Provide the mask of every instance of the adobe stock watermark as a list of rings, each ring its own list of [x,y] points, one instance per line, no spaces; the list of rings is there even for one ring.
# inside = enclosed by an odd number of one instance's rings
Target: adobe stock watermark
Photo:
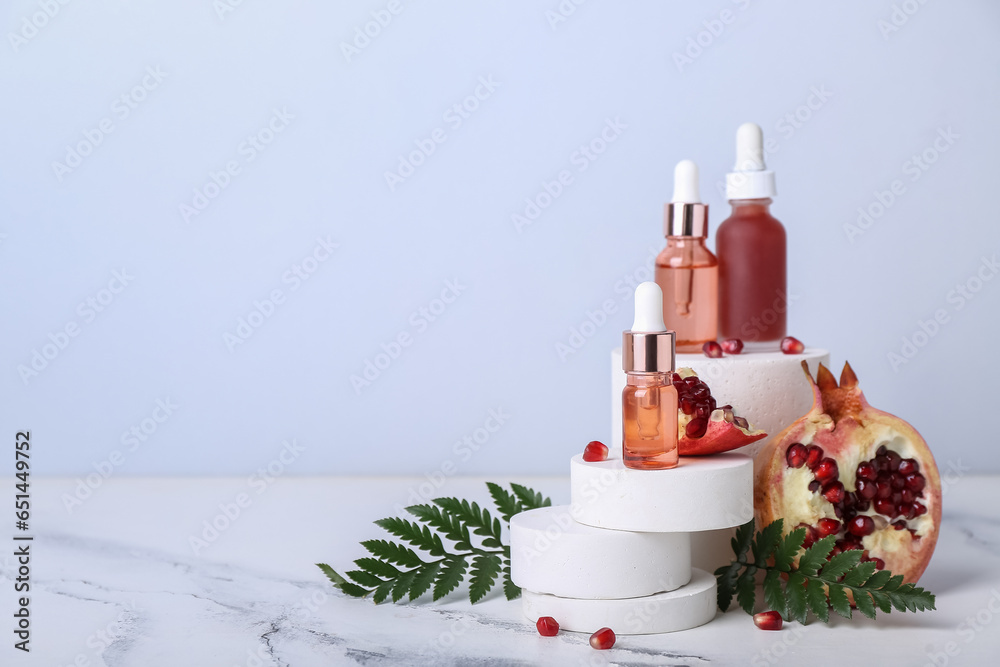
[[[63,161],[55,160],[52,163],[53,172],[59,182],[82,165],[87,157],[91,155],[102,145],[105,138],[117,129],[116,121],[123,122],[147,99],[150,93],[158,88],[168,75],[157,66],[147,66],[140,82],[115,99],[110,106],[110,115],[101,119],[82,132],[83,137],[74,144],[66,144]]]
[[[405,507],[425,503],[435,498],[448,479],[456,474],[459,468],[459,462],[467,462],[478,452],[491,441],[512,416],[501,406],[490,408],[482,424],[452,443],[452,456],[444,460],[436,470],[425,474],[425,480],[409,488],[405,506],[396,503],[394,510],[399,515],[405,515]]]
[[[518,234],[522,233],[525,227],[531,226],[575,181],[575,177],[570,168],[563,168],[557,172],[551,181],[543,179],[536,194],[526,198],[524,208],[511,215],[511,221]],[[606,118],[603,127],[598,134],[588,141],[579,145],[569,158],[570,165],[575,168],[576,173],[583,173],[606,152],[610,145],[617,141],[628,126],[617,115],[614,119]]]
[[[929,0],[903,0],[903,2],[892,5],[892,10],[889,15],[888,19],[880,19],[876,22],[876,26],[882,36],[884,41],[888,41],[891,35],[899,30],[908,23],[911,17],[915,16],[926,3]]]
[[[435,128],[425,137],[414,139],[415,148],[406,154],[399,154],[397,166],[394,171],[386,170],[383,175],[390,192],[394,192],[399,186],[416,173],[417,169],[426,163],[430,156],[436,152],[439,146],[448,140],[450,131],[456,131],[480,108],[481,104],[490,98],[501,84],[493,79],[493,75],[478,77],[478,82],[472,93],[448,107],[442,116],[442,121],[447,124],[447,129],[440,127]]]
[[[370,13],[371,19],[360,26],[356,26],[353,32],[353,36],[350,42],[341,41],[339,46],[348,64],[353,59],[362,53],[394,20],[405,8],[400,0],[389,0],[384,9],[378,9]]]
[[[967,647],[986,631],[987,627],[992,624],[997,615],[1000,615],[1000,591],[993,587],[989,592],[990,596],[983,607],[968,616],[955,628],[955,632]],[[921,667],[946,667],[952,663],[952,659],[957,658],[962,652],[964,646],[956,641],[948,641],[942,647],[940,651],[936,650],[936,645],[926,652],[927,660]]]
[[[957,284],[945,295],[945,301],[951,308],[939,307],[926,319],[918,319],[917,325],[912,332],[902,337],[900,348],[887,352],[887,361],[894,372],[898,372],[901,366],[907,364],[915,358],[921,349],[925,348],[936,335],[951,321],[953,314],[963,310],[976,296],[1000,271],[1000,264],[997,260],[997,252],[990,257],[982,256],[977,268],[969,278]]]
[[[801,103],[793,109],[786,112],[773,123],[774,131],[784,140],[789,140],[811,120],[817,112],[823,108],[836,95],[824,84],[811,86]],[[763,157],[766,162],[770,157],[779,153],[781,148],[781,142],[771,134],[764,134]],[[725,199],[727,194],[726,179],[716,180],[715,186],[721,197]],[[736,165],[737,171],[745,168],[741,165]],[[738,175],[734,177],[739,181],[742,176]]]
[[[60,12],[65,5],[69,4],[70,0],[37,0],[38,10],[22,17],[17,33],[12,31],[8,33],[8,39],[14,52],[16,53],[38,35]]]
[[[248,314],[239,318],[233,332],[225,331],[222,340],[231,353],[252,337],[257,330],[275,314],[278,308],[286,303],[288,295],[295,292],[321,268],[333,255],[339,244],[332,241],[331,235],[317,237],[312,250],[283,273],[281,277],[281,284],[289,286],[287,292],[281,288],[275,288],[270,291],[267,297],[253,301],[253,305]]]
[[[77,478],[73,492],[61,494],[61,500],[68,514],[72,514],[75,510],[83,505],[112,475],[116,469],[124,465],[129,456],[139,450],[170,418],[179,407],[167,396],[165,399],[156,398],[155,405],[150,414],[121,434],[120,441],[123,449],[113,449],[105,459],[91,464],[94,471],[82,478]]]
[[[133,631],[138,616],[143,610],[139,608],[134,600],[130,600],[113,620],[89,635],[85,641],[86,646],[91,652],[80,652],[75,657],[66,667],[95,667],[106,664],[103,658],[104,653],[118,641],[123,640]],[[92,658],[96,659],[96,662],[92,662]]]
[[[586,3],[588,0],[561,0],[554,9],[546,10],[544,15],[552,31],[555,31],[559,25],[566,22],[577,10],[577,8]]]
[[[672,55],[673,61],[679,73],[683,73],[685,68],[691,65],[699,58],[720,38],[737,19],[737,12],[729,8],[721,10],[711,17],[702,21],[702,28],[692,36],[689,36],[683,51],[674,51]],[[752,0],[730,0],[735,5],[740,12],[749,8]]]
[[[361,372],[353,374],[348,378],[357,396],[370,386],[414,343],[417,337],[427,331],[431,324],[439,319],[468,287],[462,284],[458,278],[445,280],[439,296],[411,312],[408,319],[409,328],[404,328],[388,341],[380,344],[381,351],[369,358],[365,358]]]
[[[604,299],[596,309],[586,311],[584,318],[569,328],[569,336],[564,340],[555,341],[555,354],[564,363],[584,347],[608,321],[610,317],[619,311],[619,304],[626,304],[631,301],[638,285],[654,279],[654,263],[659,252],[654,246],[647,246],[648,255],[641,264],[623,275],[612,286],[614,296]]]
[[[235,11],[239,7],[243,5],[244,0],[213,0],[212,6],[220,22],[224,21],[228,15]]]
[[[303,445],[299,445],[295,439],[283,441],[279,454],[247,479],[248,491],[238,493],[229,501],[218,504],[218,513],[209,519],[204,520],[199,534],[189,534],[188,541],[194,555],[198,556],[213,543],[245,514],[246,510],[252,506],[256,498],[267,491],[279,477],[283,475],[288,467],[296,461],[307,448]]]
[[[22,383],[26,386],[43,371],[47,369],[82,331],[84,326],[91,324],[99,314],[105,311],[131,283],[134,278],[126,268],[112,271],[112,276],[105,287],[80,302],[76,309],[77,318],[72,318],[54,332],[48,332],[48,341],[39,348],[32,348],[30,359],[27,364],[19,364],[16,369]]]
[[[893,207],[896,202],[908,192],[907,182],[900,178],[895,178],[885,190],[874,190],[873,196],[874,201],[857,209],[858,215],[855,223],[844,223],[843,228],[848,241],[853,244],[858,237],[864,234]],[[937,135],[931,144],[902,163],[901,168],[902,176],[908,176],[910,184],[919,181],[922,177],[940,157],[950,149],[961,136],[948,127],[937,128]]]
[[[207,181],[201,186],[194,188],[191,200],[183,202],[178,206],[179,215],[185,223],[190,223],[192,218],[198,216],[205,211],[216,198],[230,186],[234,178],[242,172],[244,167],[255,161],[288,126],[295,117],[284,107],[280,109],[273,109],[271,116],[261,128],[246,137],[236,148],[237,157],[227,161],[221,169],[209,171]]]

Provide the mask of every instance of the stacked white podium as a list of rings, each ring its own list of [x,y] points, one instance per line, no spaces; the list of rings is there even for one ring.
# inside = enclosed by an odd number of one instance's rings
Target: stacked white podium
[[[692,628],[711,621],[716,612],[716,584],[713,574],[692,566],[691,534],[735,527],[747,522],[753,515],[753,463],[747,455],[724,454],[707,457],[681,458],[678,467],[666,470],[639,470],[626,468],[620,458],[586,463],[580,454],[571,460],[571,504],[532,510],[518,514],[511,518],[511,579],[522,588],[523,612],[531,620],[550,615],[566,630],[591,633],[605,626],[620,634],[645,634],[671,632]]]

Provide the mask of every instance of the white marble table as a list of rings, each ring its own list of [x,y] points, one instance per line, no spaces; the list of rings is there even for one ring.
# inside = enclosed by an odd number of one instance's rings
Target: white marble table
[[[30,655],[13,649],[13,547],[0,550],[0,616],[3,620],[0,665],[115,666],[412,665],[739,665],[975,665],[1000,663],[1000,517],[995,494],[1000,478],[968,476],[950,485],[945,496],[945,517],[937,552],[921,583],[937,594],[937,612],[883,616],[876,623],[863,618],[805,625],[788,624],[782,633],[761,632],[741,610],[732,611],[697,629],[668,635],[621,637],[616,648],[601,653],[590,648],[585,635],[567,633],[543,639],[520,614],[520,604],[496,595],[473,607],[461,596],[437,603],[376,605],[342,596],[329,585],[313,563],[325,561],[342,571],[365,552],[357,542],[382,535],[370,521],[393,514],[425,480],[414,478],[281,478],[266,486],[251,486],[246,479],[149,479],[112,477],[70,514],[61,495],[74,492],[75,480],[35,478],[32,488],[32,630]],[[190,543],[220,511],[244,492],[250,502],[230,526],[196,552]],[[435,493],[488,500],[482,478],[452,478]],[[513,479],[551,495],[556,503],[568,501],[567,478]],[[1,538],[11,543],[12,527]]]

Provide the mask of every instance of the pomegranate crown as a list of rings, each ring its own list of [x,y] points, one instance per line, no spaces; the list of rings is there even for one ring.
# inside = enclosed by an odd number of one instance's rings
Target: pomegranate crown
[[[831,417],[835,423],[846,417],[858,418],[867,403],[859,386],[857,377],[849,363],[845,362],[841,375],[839,385],[833,374],[820,362],[815,381],[813,379],[807,364],[804,360],[802,366],[813,389],[814,395],[814,403],[813,410],[825,413]]]

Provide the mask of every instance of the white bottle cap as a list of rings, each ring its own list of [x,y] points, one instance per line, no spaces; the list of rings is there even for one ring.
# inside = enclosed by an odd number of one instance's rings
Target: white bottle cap
[[[734,171],[726,176],[726,195],[728,200],[741,199],[754,199],[771,198],[776,195],[776,190],[774,172],[766,169],[763,147],[763,136],[761,128],[753,123],[745,123],[737,129],[736,153],[737,157]]]
[[[635,292],[635,318],[631,328],[631,332],[642,333],[658,333],[667,331],[663,317],[663,298],[661,289],[657,283],[650,281],[640,283]]]
[[[691,160],[687,159],[677,163],[674,173],[674,190],[671,203],[701,204],[699,190],[699,171],[696,163]]]

